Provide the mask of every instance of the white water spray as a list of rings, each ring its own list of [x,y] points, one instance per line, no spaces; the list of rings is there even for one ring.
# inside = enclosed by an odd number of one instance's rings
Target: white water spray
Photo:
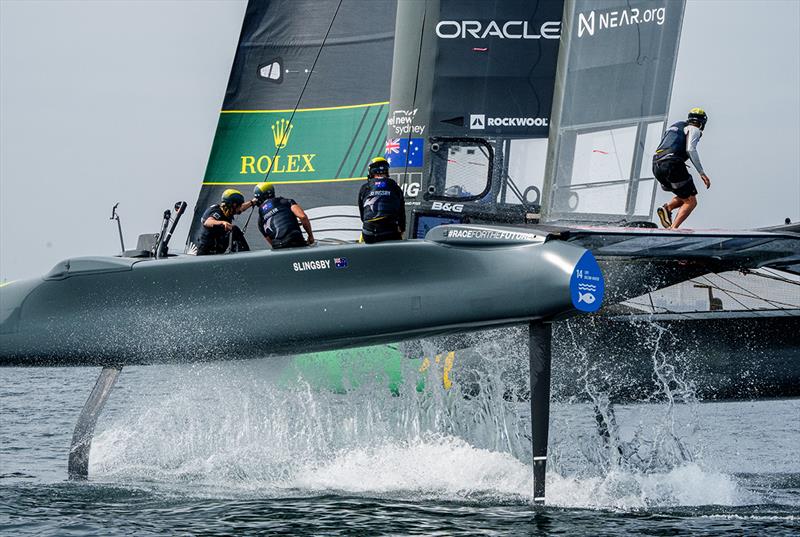
[[[528,503],[532,492],[529,407],[519,380],[527,378],[527,360],[519,358],[520,349],[495,336],[470,351],[469,371],[458,363],[451,373],[455,385],[447,391],[442,385],[443,363],[432,361],[425,373],[419,373],[419,361],[406,360],[403,364],[403,382],[394,394],[387,387],[389,380],[382,374],[367,375],[344,394],[315,389],[301,378],[287,385],[275,382],[266,362],[203,365],[185,369],[175,367],[133,369],[122,374],[120,393],[93,446],[89,475],[102,480],[148,482],[156,486],[189,483],[194,494],[217,496],[246,495],[275,496],[335,493],[430,499]],[[600,468],[581,453],[581,443],[600,445],[588,405],[555,404],[551,439],[552,462],[548,480],[548,503],[559,506],[634,509],[658,506],[713,504],[729,505],[749,501],[730,476],[707,471],[690,460],[650,466],[645,470],[616,462]],[[155,382],[148,376],[157,369],[163,381]],[[660,441],[651,453],[661,453],[666,442]],[[416,389],[420,374],[424,379],[424,390]],[[137,393],[147,386],[152,393]],[[427,348],[431,357],[437,349]]]

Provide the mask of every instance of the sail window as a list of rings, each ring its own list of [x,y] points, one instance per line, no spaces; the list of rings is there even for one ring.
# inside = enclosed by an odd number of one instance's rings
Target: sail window
[[[514,182],[515,189],[522,194],[525,204],[532,205],[537,205],[541,203],[541,194],[544,182],[545,167],[547,156],[548,138],[533,138],[531,139],[518,139],[509,141],[510,146],[506,154],[508,165],[506,182]],[[522,200],[507,189],[501,189],[499,203],[522,204]]]
[[[492,167],[493,163],[493,152],[491,147],[485,140],[466,138],[456,138],[450,139],[438,138],[431,140],[432,165],[431,184],[428,191],[428,199],[456,199],[464,201],[481,199],[489,193]]]
[[[651,214],[656,185],[652,173],[652,162],[649,157],[653,154],[660,140],[664,124],[662,119],[649,118],[639,122],[621,121],[561,129],[561,161],[556,170],[557,179],[553,192],[553,215],[579,215],[590,218],[612,215],[647,218]]]
[[[580,133],[577,135],[571,182],[575,186],[595,183],[629,179],[633,158],[635,138],[637,130],[636,126],[625,127]]]

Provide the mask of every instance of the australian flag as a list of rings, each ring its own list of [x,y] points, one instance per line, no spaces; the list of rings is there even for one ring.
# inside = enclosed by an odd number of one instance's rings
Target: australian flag
[[[424,138],[394,138],[386,140],[385,156],[391,167],[423,167]]]
[[[334,263],[336,268],[347,268],[348,266],[348,262],[347,258],[341,257],[342,258],[336,257],[334,259]]]

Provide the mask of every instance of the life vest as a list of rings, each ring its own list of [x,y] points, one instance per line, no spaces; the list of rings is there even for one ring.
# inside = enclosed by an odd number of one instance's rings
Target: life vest
[[[295,201],[280,197],[266,200],[259,208],[259,228],[262,234],[272,240],[281,242],[288,239],[291,235],[296,234],[302,235],[297,219],[291,209]]]
[[[370,178],[368,181],[369,189],[363,200],[363,221],[365,229],[397,228],[400,214],[403,210],[404,201],[396,189],[391,189],[391,179],[383,178]]]
[[[689,157],[685,147],[687,143],[685,129],[688,124],[686,121],[678,121],[669,127],[664,134],[654,156],[654,160],[657,161],[668,159],[673,159],[685,162]]]
[[[199,255],[203,255],[223,253],[227,248],[229,241],[229,236],[222,226],[215,226],[211,228],[206,228],[204,224],[208,218],[233,223],[233,213],[226,215],[219,204],[214,204],[205,210],[201,218],[201,225],[195,237],[194,243],[197,245]]]

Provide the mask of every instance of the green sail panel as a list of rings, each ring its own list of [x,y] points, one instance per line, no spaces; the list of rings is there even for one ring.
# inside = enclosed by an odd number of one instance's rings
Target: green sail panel
[[[249,199],[253,185],[266,180],[275,183],[277,195],[294,199],[307,211],[318,239],[354,240],[361,232],[356,197],[369,159],[384,152],[393,53],[396,0],[370,0],[368,10],[363,0],[253,0],[248,3],[212,148],[195,209],[187,249],[189,253],[201,227],[200,218],[208,207],[217,202],[225,188],[237,188]],[[253,250],[268,247],[257,228],[257,215],[241,214],[235,219]]]
[[[203,185],[223,185],[228,186],[255,185],[269,175],[269,181],[276,184],[295,184],[363,180],[366,162],[370,157],[383,152],[384,138],[384,126],[388,112],[388,102],[298,110],[293,114],[291,110],[257,111],[225,111],[221,114]]]

